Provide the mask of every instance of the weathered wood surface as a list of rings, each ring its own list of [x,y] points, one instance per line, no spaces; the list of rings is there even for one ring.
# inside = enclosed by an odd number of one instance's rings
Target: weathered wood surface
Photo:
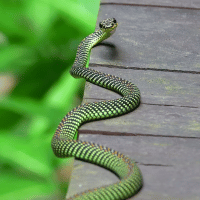
[[[191,74],[166,72],[148,71],[124,69],[93,67],[94,68],[104,72],[113,74],[129,80],[134,83],[140,88],[142,97],[140,107],[133,112],[128,114],[124,117],[103,120],[86,124],[79,129],[83,132],[91,131],[105,131],[110,134],[114,133],[137,134],[186,137],[200,137],[200,89],[198,86],[200,83],[200,74]],[[109,91],[91,84],[87,84],[84,97],[84,102],[113,99],[120,97],[116,93]]]
[[[154,104],[158,105],[159,104],[167,106],[172,106],[194,108],[199,108],[200,104],[200,88],[199,90],[200,82],[200,74],[182,73],[168,72],[167,70],[166,72],[151,70],[144,70],[126,69],[125,67],[119,68],[116,66],[101,67],[103,66],[97,64],[95,65],[90,65],[91,68],[107,73],[122,77],[122,78],[127,79],[138,86],[140,90],[141,94],[141,99],[142,103],[149,104]],[[95,99],[99,100],[111,99],[120,97],[119,95],[111,91],[100,88],[98,86],[86,83],[86,91],[84,97],[84,101],[89,101],[89,99]]]
[[[199,51],[200,37],[200,10],[175,9],[155,7],[145,7],[122,5],[102,5],[100,9],[101,13],[98,18],[98,22],[108,17],[116,17],[119,24],[115,34],[108,40],[102,43],[114,45],[109,48],[105,45],[101,45],[93,49],[90,63],[108,65],[140,68],[147,69],[145,68],[152,69],[167,70],[200,72],[200,55]]]
[[[179,9],[152,7],[103,4],[100,10],[98,21],[108,17],[115,16],[119,23],[116,33],[104,43],[106,45],[100,45],[92,50],[90,66],[97,70],[116,75],[129,80],[134,83],[140,88],[142,97],[140,106],[133,112],[118,118],[92,122],[81,127],[80,132],[80,139],[84,141],[90,141],[110,147],[123,153],[136,160],[142,172],[144,180],[144,186],[140,193],[131,199],[142,200],[160,199],[164,200],[171,199],[196,200],[200,199],[200,86],[200,54],[199,56],[200,11],[188,9]],[[104,169],[85,163],[76,161],[71,183],[69,189],[68,196],[88,189],[113,183],[118,179],[111,173]],[[84,102],[89,102],[117,98],[120,96],[112,92],[87,83],[84,96]],[[150,2],[160,2],[155,0]],[[172,1],[162,1],[173,3]]]
[[[199,139],[157,137],[141,136],[121,136],[91,135],[85,134],[87,135],[81,135],[81,140],[86,141],[91,141],[97,143],[101,143],[114,149],[116,149],[133,158],[137,161],[144,177],[144,186],[140,193],[134,198],[138,200],[149,199],[182,199],[186,200],[193,199],[199,199],[200,195],[199,186],[200,178],[199,174],[200,166],[199,158],[200,156]],[[71,183],[69,193],[73,194],[78,191],[83,191],[92,187],[96,187],[113,183],[117,181],[117,178],[106,170],[96,166],[78,161],[76,161],[76,165],[74,167],[74,172],[72,177],[73,181]]]

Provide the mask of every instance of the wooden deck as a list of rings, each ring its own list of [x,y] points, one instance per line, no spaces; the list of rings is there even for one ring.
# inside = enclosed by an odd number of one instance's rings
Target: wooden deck
[[[200,1],[192,1],[182,0],[178,1],[168,0],[145,0],[103,0],[100,9],[98,21],[110,17],[115,17],[119,24],[116,33],[101,45],[95,47],[92,51],[90,62],[90,67],[103,72],[113,74],[131,81],[141,89],[141,105],[133,112],[121,117],[85,124],[80,130],[80,140],[90,141],[110,147],[123,153],[136,160],[143,174],[144,186],[138,195],[130,199],[141,200],[149,200],[153,199],[170,200],[180,199],[187,200],[200,200],[200,194],[200,52]],[[117,182],[117,177],[108,171],[96,166],[75,160],[71,183],[69,189],[68,196],[92,188]],[[88,102],[118,98],[117,94],[91,84],[87,83],[85,89],[84,102]]]

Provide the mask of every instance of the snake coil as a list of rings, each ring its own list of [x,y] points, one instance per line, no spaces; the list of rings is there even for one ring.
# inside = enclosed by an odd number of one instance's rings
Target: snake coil
[[[68,113],[61,121],[52,139],[52,147],[54,154],[58,157],[74,157],[77,159],[95,164],[105,168],[115,173],[119,177],[120,181],[114,184],[86,191],[75,195],[68,199],[93,200],[120,200],[129,198],[135,195],[142,187],[142,176],[140,170],[134,161],[121,153],[106,147],[89,142],[77,140],[74,140],[74,137],[79,128],[83,123],[95,120],[115,117],[132,111],[139,105],[140,99],[140,91],[135,85],[128,81],[113,75],[103,73],[89,68],[85,68],[90,51],[93,46],[111,36],[114,32],[118,24],[115,18],[110,18],[103,21],[99,24],[100,29],[91,34],[84,39],[83,39],[78,48],[75,61],[71,69],[70,74],[76,78],[83,78],[87,81],[120,94],[122,97],[117,99],[91,103],[80,105]]]

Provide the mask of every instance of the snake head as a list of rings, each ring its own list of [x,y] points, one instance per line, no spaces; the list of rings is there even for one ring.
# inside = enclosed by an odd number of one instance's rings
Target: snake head
[[[113,34],[114,33],[116,28],[118,24],[115,18],[107,18],[109,19],[104,20],[101,22],[99,24],[100,29],[104,32],[106,32],[110,34]]]

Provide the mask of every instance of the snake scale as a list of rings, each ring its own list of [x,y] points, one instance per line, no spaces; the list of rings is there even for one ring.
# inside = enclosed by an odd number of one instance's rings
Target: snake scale
[[[118,24],[115,18],[110,18],[103,21],[99,25],[100,29],[91,34],[84,39],[83,39],[78,48],[75,61],[70,71],[71,75],[76,78],[83,78],[87,81],[120,94],[122,97],[117,99],[83,104],[75,108],[64,117],[60,123],[52,139],[52,147],[54,154],[58,157],[75,157],[76,159],[92,163],[108,169],[117,175],[121,179],[117,183],[110,185],[92,189],[75,195],[68,199],[95,200],[117,200],[126,199],[132,197],[141,189],[143,181],[142,180],[142,176],[140,170],[133,160],[119,152],[103,146],[89,142],[77,140],[74,139],[75,134],[78,132],[78,128],[84,123],[95,120],[115,117],[129,112],[135,109],[139,105],[140,99],[140,91],[135,85],[128,81],[110,74],[103,73],[86,67],[89,54],[93,46],[111,36],[114,32]]]

